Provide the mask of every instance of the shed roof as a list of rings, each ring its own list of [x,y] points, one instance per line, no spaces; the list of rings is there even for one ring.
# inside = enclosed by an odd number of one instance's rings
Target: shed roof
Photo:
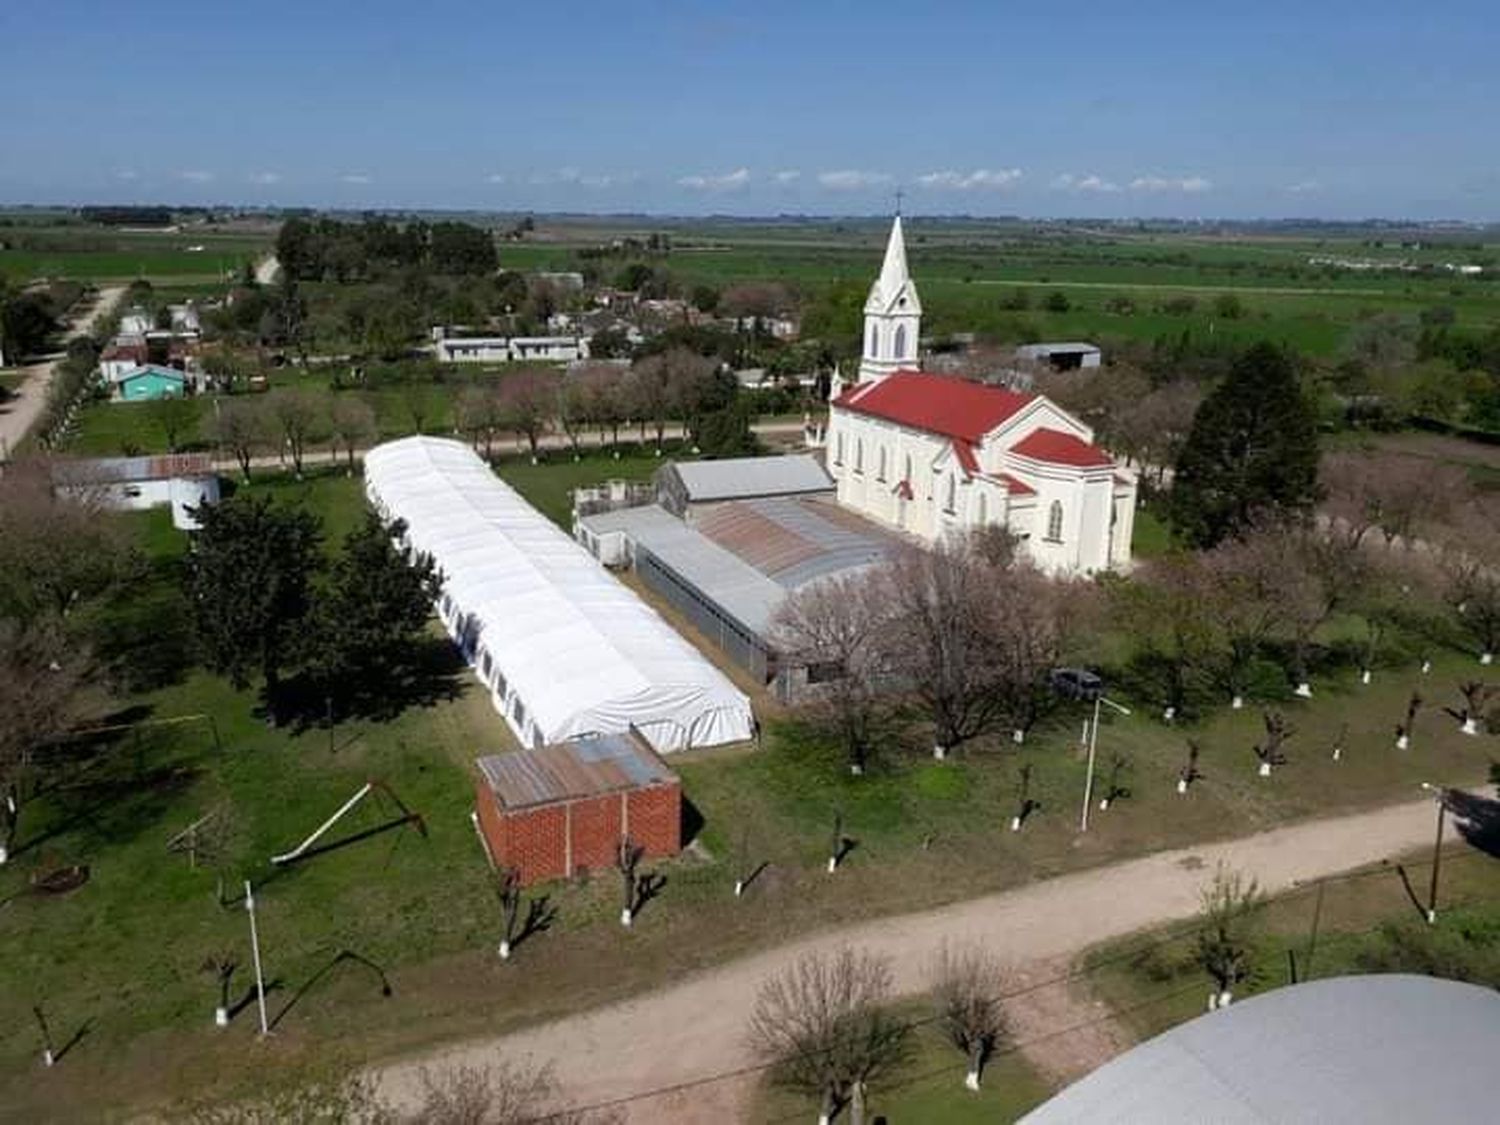
[[[74,459],[59,461],[53,465],[52,474],[57,481],[70,484],[103,484],[204,477],[214,474],[212,456],[204,453],[178,454],[121,458]]]
[[[1090,353],[1102,351],[1098,345],[1083,341],[1066,341],[1062,342],[1042,342],[1018,346],[1015,354],[1024,357],[1043,357],[1058,353]]]
[[[676,780],[676,776],[639,736],[631,731],[575,740],[510,753],[480,757],[475,764],[503,809],[516,810],[646,787]]]
[[[155,364],[144,364],[127,369],[119,373],[115,378],[116,382],[123,383],[134,379],[151,376],[170,379],[179,382],[186,383],[186,375],[181,371],[177,369]]]
[[[1195,1019],[1128,1051],[1066,1089],[1022,1119],[1024,1125],[1106,1125],[1145,1122],[1162,1125],[1214,1122],[1220,1125],[1264,1125],[1293,1122],[1380,1123],[1467,1121],[1483,1117],[1495,1094],[1494,1059],[1500,1056],[1500,995],[1488,988],[1414,975],[1393,974],[1334,978],[1281,988]]]
[[[860,384],[846,391],[834,404],[841,408],[888,420],[915,429],[976,443],[1030,403],[1035,396],[952,376],[907,370],[897,372],[877,382]]]
[[[672,463],[668,468],[681,479],[689,501],[697,503],[762,496],[791,495],[833,491],[835,487],[833,480],[816,458],[807,453],[781,456],[744,457],[719,460]]]

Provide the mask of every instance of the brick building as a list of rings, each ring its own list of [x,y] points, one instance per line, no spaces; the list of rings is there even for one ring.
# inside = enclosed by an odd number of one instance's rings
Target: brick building
[[[524,885],[612,868],[618,843],[627,836],[651,858],[675,855],[681,848],[681,800],[679,779],[634,730],[478,758],[476,765],[476,822],[492,864],[518,867]]]

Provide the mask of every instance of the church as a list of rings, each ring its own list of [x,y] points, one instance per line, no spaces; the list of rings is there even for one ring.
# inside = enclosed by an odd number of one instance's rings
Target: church
[[[895,216],[882,266],[865,305],[863,351],[857,382],[852,387],[835,377],[826,439],[827,467],[836,484],[838,502],[867,517],[930,543],[992,523],[1011,528],[1034,563],[1052,574],[1078,574],[1128,567],[1137,489],[1135,475],[1093,443],[1093,431],[1043,396],[921,371],[918,352],[922,307],[907,265],[901,217]]]

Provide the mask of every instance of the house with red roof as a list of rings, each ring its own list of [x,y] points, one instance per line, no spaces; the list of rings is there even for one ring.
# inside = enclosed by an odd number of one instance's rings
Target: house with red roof
[[[917,352],[921,307],[907,264],[900,216],[893,225],[882,268],[865,307],[864,345],[858,382],[849,387],[835,378],[826,443],[829,472],[836,482],[838,501],[861,514],[930,543],[993,523],[1008,526],[1021,538],[1023,549],[1040,568],[1056,573],[1086,573],[1128,566],[1136,498],[1136,476],[1094,443],[1091,429],[1043,396],[921,370]]]

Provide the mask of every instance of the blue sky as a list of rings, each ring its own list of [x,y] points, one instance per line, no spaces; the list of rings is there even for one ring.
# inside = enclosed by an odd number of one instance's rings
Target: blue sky
[[[908,212],[1095,216],[1500,218],[1500,23],[1491,0],[1303,0],[1299,3],[1051,2],[1036,0],[705,3],[669,0],[454,3],[321,0],[169,3],[158,0],[8,0],[0,6],[0,202],[173,202],[755,214],[888,212],[899,187]]]

